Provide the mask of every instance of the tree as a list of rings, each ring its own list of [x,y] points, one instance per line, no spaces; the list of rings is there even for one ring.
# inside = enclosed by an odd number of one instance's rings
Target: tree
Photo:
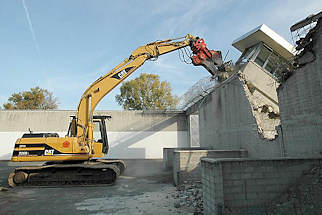
[[[160,78],[158,75],[142,73],[139,77],[133,80],[127,81],[123,83],[120,89],[120,94],[115,97],[118,104],[123,106],[124,109],[129,110],[145,110],[149,109],[156,110],[165,110],[174,108],[178,102],[177,96],[172,96],[170,83],[165,81],[160,82]]]
[[[36,88],[31,88],[30,91],[26,91],[12,94],[12,96],[8,98],[8,103],[7,103],[3,105],[4,109],[45,109],[43,110],[52,109],[57,109],[58,105],[57,100],[58,99],[53,96],[53,93],[39,87],[34,87]]]

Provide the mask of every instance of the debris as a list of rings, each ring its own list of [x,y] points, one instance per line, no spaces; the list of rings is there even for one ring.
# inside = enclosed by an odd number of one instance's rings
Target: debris
[[[317,29],[315,29],[319,26],[315,26],[317,27],[312,28],[305,36],[304,38],[300,38],[297,42],[296,40],[297,47],[295,48],[297,49],[299,53],[296,56],[294,61],[294,65],[298,67],[301,67],[305,65],[314,61],[315,61],[316,57],[316,55],[313,50],[313,38],[316,33]]]
[[[176,200],[175,204],[173,205],[177,208],[184,207],[190,210],[195,215],[199,215],[203,214],[203,207],[202,190],[201,183],[195,182],[189,182],[185,181],[183,184],[179,185],[176,187],[177,193],[176,195],[173,195]]]
[[[312,168],[310,172],[304,172],[302,176],[298,181],[298,182],[288,188],[280,197],[275,199],[269,204],[265,206],[266,210],[266,214],[284,214],[288,215],[295,214],[319,214],[322,210],[322,201],[321,203],[322,195],[322,182],[320,178],[320,171],[322,168],[321,166]]]
[[[5,187],[0,187],[0,191],[8,191],[9,189]]]
[[[300,21],[295,24],[290,28],[291,32],[293,32],[297,30],[313,23],[318,21],[321,17],[322,19],[322,12],[317,13],[319,14],[313,14],[309,16],[303,20]]]
[[[174,207],[176,208],[180,208],[181,206],[180,201],[178,201],[174,203]]]
[[[269,140],[273,140],[277,137],[278,133],[276,129],[276,126],[280,125],[280,119],[278,103],[276,88],[279,85],[277,81],[272,78],[268,76],[264,76],[271,82],[265,86],[267,92],[265,94],[263,89],[259,89],[260,82],[255,84],[251,77],[253,74],[251,73],[247,74],[247,71],[237,73],[240,79],[246,96],[251,106],[251,110],[257,124],[258,132],[262,138]],[[255,85],[257,84],[257,88]]]

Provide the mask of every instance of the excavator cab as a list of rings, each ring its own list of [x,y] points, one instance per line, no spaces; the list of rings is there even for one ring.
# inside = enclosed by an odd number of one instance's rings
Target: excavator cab
[[[107,154],[109,148],[108,143],[108,141],[106,129],[106,124],[105,122],[107,118],[108,120],[112,118],[110,115],[106,115],[104,116],[93,116],[93,121],[95,129],[94,128],[96,134],[93,135],[97,138],[95,138],[95,142],[102,143],[102,152],[105,154]],[[77,132],[76,131],[77,127],[77,123],[76,116],[72,116],[71,115],[72,119],[69,126],[67,135],[65,136],[72,137],[76,137]]]
[[[105,123],[106,119],[110,119],[112,117],[110,116],[95,116],[93,117],[93,121],[94,123],[96,128],[98,128],[99,132],[98,139],[96,139],[96,142],[102,143],[103,147],[102,153],[107,154],[109,146],[108,145],[108,141],[106,129],[106,125]]]

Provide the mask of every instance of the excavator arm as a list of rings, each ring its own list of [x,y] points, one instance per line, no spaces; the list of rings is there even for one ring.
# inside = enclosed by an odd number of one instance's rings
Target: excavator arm
[[[129,58],[126,59],[106,74],[98,79],[92,84],[87,89],[82,96],[78,107],[76,119],[76,128],[71,136],[79,137],[78,138],[79,145],[87,152],[91,152],[91,144],[93,141],[93,114],[96,107],[103,97],[107,94],[120,83],[129,76],[137,69],[144,64],[145,61],[151,59],[156,58],[161,55],[189,46],[190,46],[194,55],[192,59],[194,65],[200,65],[207,60],[212,59],[212,55],[217,58],[217,52],[213,51],[208,53],[208,55],[204,55],[205,50],[207,50],[203,41],[203,40],[188,34],[180,41],[177,39],[170,39],[161,41],[157,41],[140,47],[133,51]],[[200,49],[200,41],[204,44],[203,48]],[[208,67],[205,68],[209,71]],[[219,53],[221,57],[220,51]]]

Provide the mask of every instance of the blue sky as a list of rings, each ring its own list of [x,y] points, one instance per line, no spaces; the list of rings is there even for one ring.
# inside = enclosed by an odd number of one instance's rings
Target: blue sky
[[[1,75],[0,84],[0,105],[6,102],[11,93],[27,90],[32,87],[39,86],[53,92],[59,102],[59,109],[76,109],[81,95],[91,83],[124,60],[137,47],[153,41],[183,36],[188,33],[204,38],[209,48],[222,51],[224,56],[229,49],[228,59],[236,60],[240,53],[231,46],[232,41],[245,33],[261,24],[265,24],[292,43],[291,34],[289,30],[291,25],[311,14],[316,13],[322,10],[322,0],[264,1],[231,0],[221,1],[214,0],[184,1],[167,0],[161,1],[146,0],[136,1],[81,0],[0,0],[0,71]],[[160,75],[161,79],[170,82],[173,89],[173,93],[180,96],[194,83],[203,77],[208,76],[208,72],[204,69],[180,62],[177,51],[166,55],[162,56],[155,62],[147,62],[126,80],[133,79],[143,72],[156,74]],[[113,110],[122,109],[115,101],[115,95],[119,93],[119,88],[116,88],[102,100],[96,109]]]

